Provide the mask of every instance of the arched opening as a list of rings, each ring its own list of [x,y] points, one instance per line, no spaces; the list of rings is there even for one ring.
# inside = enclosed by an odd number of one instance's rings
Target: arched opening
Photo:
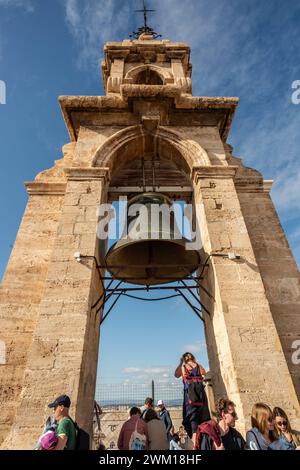
[[[136,77],[135,80],[135,84],[154,85],[163,85],[163,81],[157,72],[153,71],[152,69],[146,68],[146,69],[141,71]]]
[[[106,446],[116,448],[116,439],[122,423],[126,418],[126,410],[133,405],[142,405],[145,398],[154,394],[155,403],[160,399],[164,400],[167,406],[172,409],[175,428],[179,429],[182,419],[182,385],[180,380],[174,378],[174,372],[180,357],[186,351],[192,352],[203,366],[208,370],[208,362],[205,338],[204,324],[180,295],[171,295],[168,291],[148,293],[127,291],[109,313],[101,327],[96,398],[104,413],[103,439]],[[114,150],[113,154],[108,151],[105,158],[105,152],[101,153],[101,160],[94,159],[99,164],[111,165],[112,175],[108,191],[109,201],[113,203],[117,214],[119,209],[117,196],[122,194],[131,197],[149,188],[155,191],[168,187],[168,196],[183,203],[191,203],[192,197],[189,165],[178,149],[169,142],[153,134],[145,134],[139,130],[136,136]],[[108,248],[121,236],[122,230],[118,229],[109,239]],[[106,310],[110,308],[116,297],[112,296]],[[134,284],[125,283],[125,287],[138,287]]]

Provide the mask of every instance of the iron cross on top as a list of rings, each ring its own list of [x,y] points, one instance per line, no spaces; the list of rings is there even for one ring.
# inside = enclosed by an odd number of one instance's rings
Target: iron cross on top
[[[135,10],[135,12],[140,12],[144,14],[144,27],[146,32],[149,28],[147,22],[147,13],[151,12],[155,12],[156,11],[151,9],[147,9],[145,0],[143,0],[143,10]]]
[[[143,33],[147,33],[151,35],[152,35],[153,39],[156,39],[162,36],[155,32],[152,28],[148,26],[148,15],[146,15],[150,12],[154,12],[157,10],[147,9],[145,0],[143,0],[143,9],[141,10],[135,10],[135,12],[143,13],[144,15],[144,26],[137,29],[139,30],[135,32],[133,32],[133,34],[129,36],[138,39]]]

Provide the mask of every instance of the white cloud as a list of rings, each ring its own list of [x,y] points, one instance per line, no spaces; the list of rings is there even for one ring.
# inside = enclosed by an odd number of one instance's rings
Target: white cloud
[[[129,374],[135,374],[140,372],[143,370],[140,368],[130,367],[128,368],[124,368],[123,371],[124,373]]]
[[[144,377],[148,376],[161,375],[165,377],[168,376],[169,372],[172,367],[173,366],[166,366],[162,367],[158,367],[142,368],[132,367],[124,368],[122,372],[126,374],[140,374],[139,377],[143,376]]]
[[[206,345],[205,341],[196,341],[196,342],[188,344],[185,344],[181,349],[183,354],[185,352],[190,352],[193,354],[195,354],[201,351],[206,351]]]
[[[66,21],[71,33],[75,40],[78,47],[78,56],[77,63],[80,68],[84,68],[98,65],[100,58],[102,58],[102,52],[105,42],[115,40],[120,32],[128,25],[128,32],[131,30],[129,25],[131,14],[130,7],[126,2],[118,3],[113,0],[86,0],[82,3],[77,0],[64,0]]]
[[[299,132],[300,120],[300,110],[289,102],[289,95],[290,91],[288,87],[280,100],[274,100],[271,107],[267,107],[260,115],[259,121],[255,123],[255,115],[242,120],[237,117],[236,128],[239,124],[241,128],[236,130],[237,138],[237,143],[241,151],[241,157],[245,165],[255,168],[262,172],[265,179],[273,179],[274,182],[271,195],[276,207],[279,211],[281,217],[285,220],[293,218],[300,217],[300,208],[299,204],[300,196],[300,168],[299,164],[300,150],[300,136]]]
[[[77,0],[67,0],[66,3],[66,19],[70,26],[72,28],[78,32],[78,28],[80,27],[80,17],[79,10],[77,2]]]
[[[285,216],[283,217],[286,219],[295,218],[295,215],[299,214],[300,188],[300,168],[298,168],[293,164],[287,164],[287,168],[282,170],[277,176],[276,181],[272,195],[274,201],[276,205],[280,210],[284,211]]]
[[[33,4],[31,0],[0,0],[0,8],[1,6],[8,7],[20,7],[24,9],[25,9],[25,11],[29,13],[33,13],[34,12],[34,8]]]
[[[295,240],[300,239],[300,225],[298,225],[291,233],[291,239]]]

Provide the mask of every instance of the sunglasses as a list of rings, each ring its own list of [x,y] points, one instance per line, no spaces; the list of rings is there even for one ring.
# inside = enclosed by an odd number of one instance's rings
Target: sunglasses
[[[64,406],[61,404],[59,404],[53,407],[54,411],[60,406]]]
[[[269,417],[268,419],[267,417],[267,421],[271,424],[275,423],[274,422],[274,418],[273,417]]]
[[[228,412],[227,414],[231,415],[233,418],[237,418],[237,414],[234,410],[233,412]]]
[[[279,421],[275,423],[277,424],[275,425],[282,426],[287,426],[287,422],[285,421]]]

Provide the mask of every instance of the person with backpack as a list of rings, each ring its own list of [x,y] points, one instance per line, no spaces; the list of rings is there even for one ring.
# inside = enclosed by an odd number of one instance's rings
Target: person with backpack
[[[175,371],[175,377],[178,378],[182,377],[183,379],[184,390],[183,413],[183,421],[182,423],[188,435],[192,440],[195,448],[197,427],[202,423],[210,420],[210,415],[208,407],[208,402],[203,383],[206,372],[202,366],[196,362],[194,355],[187,351],[181,358],[180,363]]]
[[[123,425],[120,432],[117,445],[119,450],[143,450],[147,449],[148,445],[147,427],[145,423],[141,418],[141,413],[140,409],[136,407],[132,407],[129,412],[129,418]]]
[[[76,429],[75,425],[73,421],[69,415],[69,410],[71,403],[70,398],[66,395],[61,395],[48,405],[49,408],[53,408],[54,416],[55,420],[57,424],[56,432],[58,441],[56,446],[55,446],[54,450],[76,450]]]

